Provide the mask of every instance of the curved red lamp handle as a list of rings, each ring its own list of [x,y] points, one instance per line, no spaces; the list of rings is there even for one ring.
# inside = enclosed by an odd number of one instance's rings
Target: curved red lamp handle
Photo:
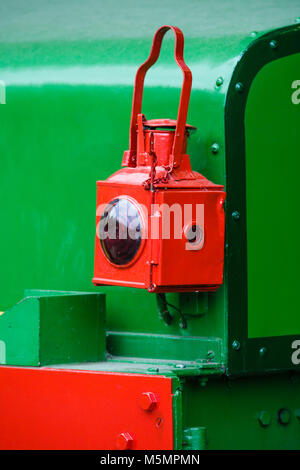
[[[183,73],[183,81],[178,112],[176,129],[170,162],[171,167],[179,165],[182,151],[185,130],[192,82],[192,75],[191,71],[184,61],[183,55],[184,45],[184,37],[182,32],[178,27],[166,25],[159,28],[156,32],[153,39],[152,46],[148,59],[141,65],[137,71],[135,79],[131,119],[130,130],[129,150],[126,154],[125,164],[132,167],[136,165],[137,141],[137,115],[141,113],[145,75],[148,70],[157,60],[160,54],[161,46],[163,38],[168,30],[173,30],[175,37],[175,49],[174,54],[175,60]]]

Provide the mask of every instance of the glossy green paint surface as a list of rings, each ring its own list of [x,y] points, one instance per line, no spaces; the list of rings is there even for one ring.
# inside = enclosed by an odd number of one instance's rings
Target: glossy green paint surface
[[[292,1],[289,15],[283,17],[280,8],[272,19],[261,20],[261,13],[254,15],[256,27],[241,14],[233,21],[233,5],[227,10],[222,1],[218,5],[218,25],[212,12],[199,2],[192,2],[188,15],[185,5],[178,0],[149,6],[114,2],[114,11],[110,13],[111,5],[102,10],[98,3],[90,0],[84,6],[75,0],[70,11],[68,2],[59,2],[59,16],[54,5],[32,1],[27,4],[33,8],[27,15],[21,2],[17,2],[13,17],[6,7],[0,19],[0,78],[6,86],[6,105],[0,105],[1,134],[0,145],[1,170],[0,175],[1,219],[4,230],[0,230],[0,311],[6,310],[21,299],[26,288],[100,292],[107,293],[107,327],[111,331],[185,336],[223,340],[222,360],[226,363],[227,319],[227,279],[217,293],[208,293],[204,312],[194,315],[198,308],[194,293],[186,297],[174,293],[168,298],[187,313],[187,329],[181,329],[179,316],[173,311],[175,322],[166,326],[159,316],[154,296],[142,291],[118,287],[96,288],[92,286],[95,221],[96,180],[106,178],[120,167],[123,151],[128,148],[128,136],[134,75],[137,68],[148,55],[154,31],[162,22],[180,25],[185,35],[185,59],[194,74],[188,121],[199,129],[191,138],[188,149],[193,167],[215,182],[225,184],[224,106],[227,90],[233,70],[241,52],[262,33],[252,32],[292,21]],[[159,61],[147,77],[143,109],[148,118],[176,117],[182,77],[173,60],[174,40],[168,35]],[[219,153],[213,153],[211,147],[216,142],[219,146]],[[195,347],[193,359],[199,359],[199,351]],[[68,12],[68,22],[59,20]]]
[[[299,199],[297,177],[300,171],[299,151],[297,143],[299,138],[300,116],[300,106],[297,102],[297,90],[291,86],[299,78],[300,54],[293,54],[274,61],[262,68],[253,81],[248,97],[245,118],[246,140],[246,174],[248,277],[248,334],[249,338],[291,335],[300,334],[299,300],[298,291],[300,252],[298,230]],[[291,100],[293,95],[295,103]]]
[[[178,318],[172,326],[166,326],[158,316],[155,297],[146,292],[124,288],[93,288],[92,284],[95,228],[95,184],[97,179],[105,178],[120,167],[122,152],[128,145],[128,131],[132,90],[131,86],[64,85],[58,84],[7,86],[7,104],[0,109],[0,118],[5,125],[0,146],[2,153],[1,194],[6,201],[2,211],[2,217],[6,230],[2,232],[1,257],[3,263],[0,307],[3,311],[23,297],[24,288],[75,290],[107,292],[107,316],[108,328],[126,331],[187,335],[224,336],[224,290],[209,295],[209,316],[188,318],[188,329],[181,331]],[[178,90],[174,88],[151,87],[145,97],[145,108],[152,109],[148,116],[163,115],[176,117]],[[203,167],[208,174],[208,166],[214,180],[222,181],[224,170],[220,155],[216,157],[207,151],[208,156],[200,159],[205,142],[195,135],[190,147],[196,161],[195,168]],[[197,91],[194,95],[195,115],[191,114],[191,122],[198,121],[204,97]],[[179,298],[175,295],[172,299],[178,304]],[[216,100],[222,96],[216,92]],[[210,137],[208,146],[214,139]]]
[[[49,2],[29,0],[1,6],[0,25],[0,78],[6,86],[6,105],[0,105],[0,187],[1,209],[0,254],[0,311],[7,310],[21,299],[26,288],[106,292],[108,328],[122,339],[113,345],[121,356],[109,357],[107,361],[69,364],[61,358],[61,364],[55,367],[168,375],[174,377],[173,402],[175,448],[182,448],[182,428],[205,427],[208,448],[299,448],[299,422],[295,411],[300,408],[298,383],[279,377],[255,378],[226,382],[221,379],[205,384],[209,373],[221,374],[220,361],[211,370],[209,361],[203,366],[207,353],[206,345],[212,341],[223,346],[217,351],[223,367],[227,361],[228,313],[232,313],[229,336],[236,332],[231,325],[236,322],[239,335],[243,327],[236,318],[247,324],[241,309],[227,312],[228,280],[226,273],[224,285],[218,292],[199,298],[197,294],[169,295],[169,300],[180,307],[187,316],[187,329],[180,328],[178,315],[172,310],[175,320],[169,327],[159,318],[155,297],[143,291],[116,287],[92,288],[96,180],[106,178],[120,167],[123,151],[127,148],[134,72],[148,55],[154,31],[162,24],[177,24],[185,34],[185,58],[193,73],[193,83],[188,122],[198,127],[188,146],[193,167],[215,182],[225,184],[225,100],[231,78],[242,52],[267,29],[293,23],[299,8],[298,2],[287,1],[284,8],[275,2],[252,2],[247,5],[240,1],[205,3],[197,0],[187,3],[177,0],[149,3],[117,2],[76,1]],[[181,81],[181,76],[173,62],[173,38],[164,43],[161,58],[146,80],[143,110],[148,118],[176,117]],[[126,357],[126,351],[135,352],[130,339],[144,333],[154,337],[148,347],[153,350],[157,340],[166,359]],[[190,337],[194,338],[185,353],[187,358],[201,361],[197,364],[178,364],[168,355],[175,344],[186,344]],[[277,424],[276,413],[282,406],[292,410],[292,421],[287,427]],[[269,429],[263,429],[257,421],[257,413],[266,409],[273,418]],[[226,266],[233,261],[229,238],[226,250]],[[226,148],[228,159],[237,143],[237,137]],[[235,188],[242,181],[232,172]],[[210,150],[215,142],[221,150],[215,154]],[[177,338],[169,344],[163,341],[170,336]],[[28,316],[28,331],[35,330]],[[235,269],[234,276],[240,276],[240,269]],[[35,311],[32,307],[27,314],[33,315]],[[239,373],[244,364],[235,368]],[[139,353],[147,354],[139,347]]]
[[[25,366],[40,366],[54,364],[61,362],[68,363],[104,360],[106,352],[105,323],[105,296],[100,294],[65,294],[57,292],[41,292],[29,292],[27,297],[0,316],[0,340],[5,349],[5,354],[2,354],[1,363],[6,365]]]
[[[291,99],[295,90],[291,88],[292,72],[297,73],[297,68],[286,57],[295,55],[297,62],[300,51],[300,31],[299,24],[269,32],[253,42],[241,57],[235,68],[226,101],[226,122],[227,210],[230,215],[227,220],[228,259],[227,272],[228,318],[229,323],[228,370],[230,375],[254,374],[288,370],[299,370],[300,365],[293,354],[300,337],[299,324],[295,313],[298,305],[293,286],[293,279],[297,274],[291,257],[297,257],[296,246],[288,241],[295,241],[293,224],[287,215],[290,208],[286,208],[282,217],[288,229],[280,236],[284,242],[282,249],[288,257],[282,253],[274,254],[272,264],[270,253],[275,244],[271,235],[277,211],[289,204],[296,210],[294,185],[289,185],[292,169],[297,168],[297,158],[292,141],[297,133],[293,117],[298,122]],[[287,67],[280,67],[280,76],[268,74],[268,80],[259,80],[260,73],[275,65],[280,60],[287,60]],[[275,99],[282,105],[285,121],[280,124],[281,108],[276,106]],[[280,285],[278,266],[281,262],[283,281]],[[264,336],[253,337],[257,325]],[[250,321],[248,325],[248,306],[251,306]],[[236,83],[243,83],[242,89],[237,89]],[[236,212],[240,213],[237,220],[233,216]],[[260,211],[256,213],[256,205],[260,205]],[[237,341],[241,347],[234,348]],[[271,237],[270,242],[265,234]],[[260,224],[262,233],[260,240]],[[250,288],[248,292],[248,276]],[[286,316],[286,324],[282,320]],[[264,108],[265,101],[268,106]]]
[[[205,314],[194,315],[186,298],[174,293],[169,297],[173,303],[187,308],[187,329],[179,327],[180,319],[174,310],[174,323],[168,327],[159,317],[155,297],[143,291],[117,287],[97,288],[92,287],[94,245],[96,180],[106,178],[120,167],[123,153],[128,147],[129,126],[134,75],[137,68],[148,55],[154,30],[162,23],[148,26],[141,37],[131,37],[127,27],[139,20],[133,16],[126,27],[119,27],[115,37],[99,33],[94,37],[50,40],[27,37],[27,42],[0,42],[1,65],[0,78],[6,85],[6,105],[0,106],[0,118],[2,125],[0,144],[1,166],[0,178],[1,214],[4,230],[0,232],[0,252],[2,269],[0,276],[0,310],[6,310],[21,299],[25,288],[50,289],[103,292],[107,293],[107,324],[109,331],[130,332],[226,339],[226,288],[222,287],[218,292],[208,294]],[[188,145],[193,167],[217,183],[224,183],[225,174],[223,110],[226,90],[232,70],[229,60],[234,61],[242,48],[252,40],[251,36],[234,34],[225,39],[228,48],[224,49],[224,38],[202,37],[197,25],[186,28],[185,58],[193,72],[193,86],[188,121],[199,128]],[[146,79],[143,109],[148,118],[163,117],[176,118],[182,77],[173,60],[174,39],[170,35],[164,44],[161,59]],[[210,146],[216,142],[220,145],[220,153],[214,154]],[[195,347],[193,359],[204,359]],[[178,2],[177,23],[181,24],[179,10],[184,6]],[[223,76],[223,84],[216,87],[216,79]],[[225,360],[225,348],[222,353]]]
[[[200,426],[206,428],[206,449],[211,450],[228,450],[299,449],[300,435],[300,421],[299,417],[300,399],[300,385],[299,376],[291,376],[279,375],[275,376],[229,380],[215,380],[211,377],[205,385],[197,379],[186,381],[183,388],[183,428]],[[290,420],[288,424],[280,423],[279,411],[283,409],[288,410]],[[270,424],[263,427],[259,420],[262,412],[266,412],[270,419]]]
[[[116,332],[108,332],[107,341],[107,346],[108,352],[114,356],[126,356],[137,358],[147,357],[155,359],[164,359],[179,361],[191,361],[195,362],[199,361],[199,366],[202,364],[214,368],[221,367],[224,360],[222,356],[222,343],[220,339],[189,336],[167,335],[139,334],[132,333],[128,334]]]

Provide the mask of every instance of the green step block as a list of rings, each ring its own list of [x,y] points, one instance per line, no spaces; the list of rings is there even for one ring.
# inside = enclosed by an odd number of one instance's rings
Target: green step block
[[[26,291],[27,297],[0,315],[0,364],[22,366],[45,366],[51,364],[100,361],[105,359],[106,350],[105,327],[105,294],[60,292],[52,291]]]

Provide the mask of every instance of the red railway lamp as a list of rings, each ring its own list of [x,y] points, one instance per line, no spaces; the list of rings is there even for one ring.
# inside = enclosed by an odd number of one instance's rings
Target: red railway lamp
[[[149,57],[138,69],[135,80],[130,130],[130,141],[129,150],[124,153],[122,168],[106,180],[97,182],[97,199],[95,265],[93,284],[98,285],[117,285],[144,288],[151,292],[192,291],[206,291],[215,290],[223,283],[224,237],[224,204],[225,196],[224,187],[213,183],[197,172],[192,171],[189,157],[186,153],[187,139],[194,127],[186,124],[192,81],[192,75],[183,58],[184,36],[179,28],[171,26],[163,26],[156,32]],[[158,59],[163,37],[170,28],[175,33],[175,59],[183,73],[183,82],[177,120],[165,119],[147,120],[141,111],[145,73]]]

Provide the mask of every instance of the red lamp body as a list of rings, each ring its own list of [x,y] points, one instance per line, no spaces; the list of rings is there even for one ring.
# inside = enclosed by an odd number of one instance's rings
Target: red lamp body
[[[144,288],[150,292],[195,291],[214,291],[223,283],[224,241],[224,228],[225,224],[224,207],[225,196],[224,187],[213,183],[197,172],[192,171],[189,157],[186,153],[187,139],[193,127],[186,124],[192,79],[191,72],[183,60],[183,34],[177,27],[163,26],[155,34],[149,58],[137,71],[134,90],[130,132],[130,149],[124,153],[122,168],[106,180],[97,182],[97,197],[95,263],[93,283],[97,285],[117,285]],[[147,121],[141,110],[144,79],[146,72],[158,58],[163,37],[168,29],[172,29],[175,35],[175,59],[183,72],[183,83],[177,120],[161,119]]]

